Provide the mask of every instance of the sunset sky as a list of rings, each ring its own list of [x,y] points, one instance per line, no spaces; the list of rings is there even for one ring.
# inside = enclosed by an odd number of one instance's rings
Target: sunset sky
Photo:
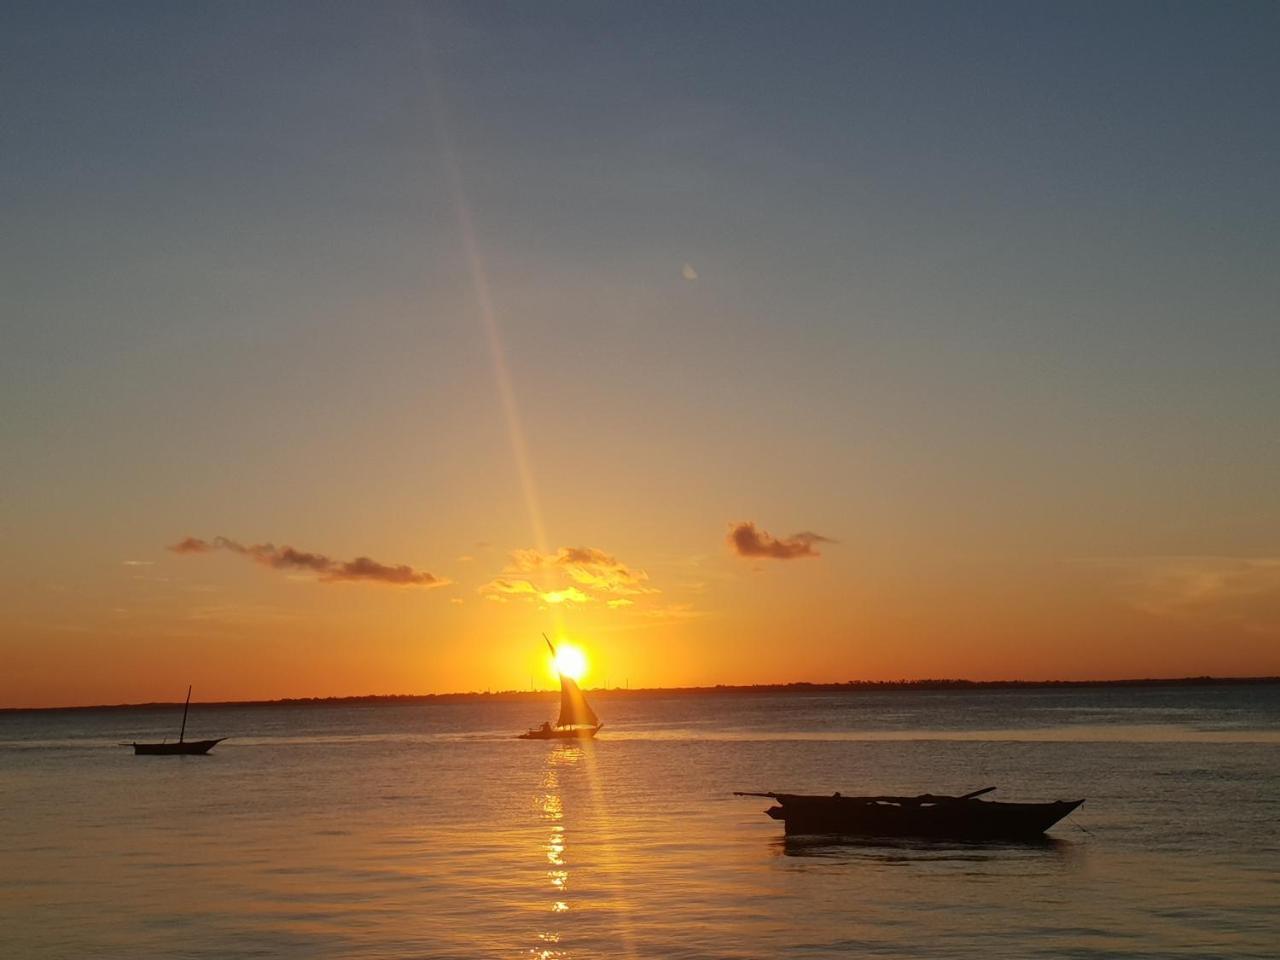
[[[1263,4],[216,3],[8,4],[0,15],[0,451],[0,707],[179,699],[190,682],[202,700],[551,687],[544,632],[579,643],[590,656],[588,687],[937,677],[1038,678],[1280,674],[1280,6]]]

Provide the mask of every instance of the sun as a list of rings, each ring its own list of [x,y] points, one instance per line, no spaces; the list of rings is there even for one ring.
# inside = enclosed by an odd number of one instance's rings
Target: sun
[[[557,647],[554,663],[557,672],[576,681],[580,680],[585,675],[587,668],[586,656],[582,650],[575,646],[568,644],[562,644]]]

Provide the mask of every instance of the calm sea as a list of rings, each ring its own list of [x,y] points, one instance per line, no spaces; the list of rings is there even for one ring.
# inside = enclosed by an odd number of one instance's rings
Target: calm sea
[[[189,737],[230,736],[207,758],[136,758],[116,741],[173,736],[179,716],[172,709],[0,715],[0,956],[7,958],[326,958],[1189,957],[1280,957],[1280,686],[1159,689],[594,697],[607,726],[588,748],[516,741],[510,735],[551,714],[550,701],[192,708]],[[1006,800],[1089,799],[1041,845],[786,844],[761,800],[733,798],[731,790],[960,793],[990,785]]]

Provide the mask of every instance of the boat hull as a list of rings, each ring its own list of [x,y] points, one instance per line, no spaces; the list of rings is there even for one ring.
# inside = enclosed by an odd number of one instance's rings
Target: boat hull
[[[169,743],[133,743],[135,755],[206,755],[214,746],[228,738],[219,738],[214,740],[192,741],[185,741]]]
[[[589,739],[594,737],[603,724],[593,727],[555,727],[548,729],[534,729],[518,735],[517,739],[534,740],[574,740]]]
[[[1084,801],[1058,801],[1047,803],[1006,803],[973,799],[921,804],[900,804],[869,801],[861,798],[788,795],[777,795],[778,805],[765,811],[771,818],[783,821],[786,835],[822,835],[969,840],[1013,840],[1039,838],[1051,827],[1080,806]]]

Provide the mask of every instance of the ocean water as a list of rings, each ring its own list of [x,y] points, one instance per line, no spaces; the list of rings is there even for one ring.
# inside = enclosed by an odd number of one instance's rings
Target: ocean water
[[[588,747],[519,741],[510,736],[551,713],[551,702],[440,702],[192,708],[189,737],[231,737],[206,758],[137,757],[116,742],[172,736],[179,718],[172,708],[0,714],[0,958],[346,958],[1173,957],[1274,958],[1280,955],[1280,685],[1194,688],[595,696],[606,727]],[[786,843],[761,799],[733,798],[733,789],[861,793],[965,792],[992,784],[1008,800],[1088,799],[1040,845]]]

